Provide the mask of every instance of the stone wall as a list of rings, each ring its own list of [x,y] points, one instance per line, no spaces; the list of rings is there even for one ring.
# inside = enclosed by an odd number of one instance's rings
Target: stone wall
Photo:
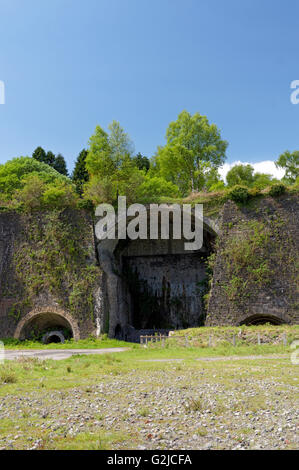
[[[0,212],[0,337],[25,338],[32,328],[69,327],[76,339],[107,332],[112,337],[116,335],[125,339],[138,340],[140,332],[135,330],[152,331],[152,327],[163,329],[199,326],[205,321],[202,296],[206,277],[205,263],[217,239],[213,278],[205,325],[233,325],[263,321],[299,323],[299,266],[298,195],[285,195],[278,198],[255,198],[247,207],[239,207],[231,201],[226,203],[218,220],[219,233],[205,231],[204,245],[200,251],[186,254],[179,241],[107,241],[97,244],[97,256],[93,232],[93,221],[85,211],[64,211],[55,213],[28,215],[11,212]]]
[[[102,280],[101,271],[97,264],[94,240],[92,218],[83,210],[69,210],[61,212],[29,215],[11,212],[0,212],[0,338],[10,337],[23,338],[31,331],[35,331],[42,326],[46,328],[57,326],[68,328],[76,339],[99,333],[102,304],[101,289]]]
[[[250,203],[248,207],[239,207],[232,202],[227,202],[222,210],[221,226],[214,268],[213,278],[206,323],[207,326],[249,324],[268,321],[297,324],[299,320],[299,204],[298,195],[285,195],[278,198],[269,197],[257,199]]]

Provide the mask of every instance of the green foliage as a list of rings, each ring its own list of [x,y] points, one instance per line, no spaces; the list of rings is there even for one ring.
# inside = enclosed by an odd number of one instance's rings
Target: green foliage
[[[45,158],[44,162],[49,165],[53,167],[54,167],[55,160],[55,156],[53,152],[49,151],[48,151]]]
[[[80,153],[77,158],[72,176],[72,180],[73,180],[76,186],[77,191],[81,196],[83,192],[83,186],[89,179],[89,175],[86,166],[86,158],[88,153],[87,150],[83,149]]]
[[[43,192],[42,200],[45,207],[49,209],[62,209],[68,207],[75,207],[77,200],[74,190],[70,185],[62,184],[56,185],[48,185],[47,189]]]
[[[113,203],[117,200],[117,195],[127,196],[129,203],[136,202],[138,188],[144,180],[144,172],[139,169],[137,165],[136,160],[132,158],[132,144],[129,138],[117,122],[113,121],[109,128],[110,133],[109,135],[98,125],[95,132],[90,139],[89,144],[90,145],[88,154],[86,158],[86,167],[91,177],[89,182],[84,186],[84,197],[88,198],[95,204],[104,202]]]
[[[215,183],[214,183],[208,188],[209,192],[216,192],[225,190],[225,183],[223,181],[219,181]]]
[[[155,176],[153,177],[146,177],[144,181],[140,186],[138,190],[138,199],[151,202],[156,200],[163,196],[177,197],[179,194],[179,189],[176,185],[169,181],[166,181],[163,177]]]
[[[235,202],[238,203],[246,203],[248,200],[250,196],[248,188],[244,186],[236,185],[236,186],[232,188],[229,192],[229,198]]]
[[[206,117],[196,113],[193,116],[186,111],[179,114],[178,119],[169,125],[166,136],[167,142],[164,147],[159,147],[153,163],[160,175],[169,181],[178,186],[182,195],[186,195],[191,191],[199,191],[204,185],[207,173],[212,169],[218,168],[225,161],[225,154],[228,143],[221,139],[220,132],[215,124],[210,124]]]
[[[285,169],[285,176],[286,182],[288,182],[292,184],[295,183],[297,177],[299,177],[299,151],[289,152],[291,151],[287,151],[282,154],[281,154],[276,162],[276,167]]]
[[[28,215],[24,221],[26,225],[23,241],[17,247],[14,258],[15,270],[18,282],[23,288],[17,290],[21,298],[14,307],[15,315],[19,311],[24,309],[24,299],[26,299],[26,306],[33,304],[35,298],[43,292],[50,292],[60,301],[61,305],[76,316],[84,312],[93,316],[93,293],[99,279],[100,272],[95,265],[86,263],[86,259],[90,259],[93,255],[92,239],[87,249],[86,242],[91,235],[89,226],[86,222],[84,214],[76,211],[67,212],[52,210],[39,217]]]
[[[69,179],[61,175],[48,165],[28,157],[21,157],[10,161],[5,164],[0,166],[0,186],[2,190],[2,197],[10,207],[15,208],[19,207],[27,211],[39,210],[47,208],[58,208],[74,206],[77,200],[73,187]]]
[[[46,160],[46,154],[45,150],[41,147],[40,146],[36,148],[32,155],[32,157],[36,160],[40,162],[47,163]]]
[[[133,159],[135,162],[139,170],[145,170],[146,173],[149,170],[150,166],[150,160],[145,156],[141,156],[143,155],[139,152]]]
[[[95,175],[102,177],[109,174],[115,170],[115,166],[113,161],[110,157],[111,153],[109,142],[108,134],[99,126],[97,126],[94,134],[90,137],[89,142],[89,149],[88,154],[86,158],[86,168],[90,175],[94,176]]]
[[[230,171],[227,174],[226,179],[229,187],[232,187],[238,185],[248,186],[248,187],[252,186],[252,185],[254,181],[254,175],[253,177],[254,168],[250,165],[246,165],[240,164],[232,167]]]
[[[68,176],[68,172],[66,164],[64,157],[60,154],[58,154],[55,158],[53,164],[54,169],[58,172],[63,175]]]
[[[59,154],[55,157],[54,153],[52,151],[48,151],[46,154],[45,150],[41,147],[37,147],[33,153],[32,155],[33,159],[46,164],[52,167],[61,174],[68,177],[68,173],[66,163],[64,157],[60,154]]]
[[[271,232],[269,228],[261,222],[253,221],[246,223],[241,223],[234,232],[233,236],[229,237],[224,248],[220,251],[225,262],[229,281],[224,287],[228,295],[231,300],[241,297],[246,297],[251,290],[249,286],[255,285],[259,287],[267,285],[271,282],[271,270],[269,264],[269,253],[272,247]]]
[[[3,197],[11,198],[16,191],[23,188],[27,181],[27,177],[30,175],[36,175],[45,183],[69,182],[68,178],[59,174],[58,172],[45,163],[40,162],[33,158],[27,157],[19,157],[11,160],[0,166],[0,191]]]
[[[271,176],[272,175],[261,173],[256,173],[254,176],[254,182],[253,184],[254,188],[261,190],[262,190],[274,184],[279,183],[279,180],[276,179]]]
[[[284,184],[280,183],[276,184],[275,184],[270,188],[269,195],[273,197],[277,197],[285,193],[286,191],[286,187]]]

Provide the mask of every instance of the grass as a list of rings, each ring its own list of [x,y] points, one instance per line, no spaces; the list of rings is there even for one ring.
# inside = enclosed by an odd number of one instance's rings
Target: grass
[[[279,348],[279,345],[284,345],[285,338],[289,346],[295,339],[299,339],[299,325],[285,325],[277,326],[266,324],[267,325],[247,326],[209,327],[191,328],[179,331],[175,331],[168,341],[171,346],[184,344],[186,337],[190,346],[208,349],[209,345],[215,348],[224,347],[221,349],[229,349],[229,345],[231,345],[235,336],[237,348],[244,346],[254,346],[258,345],[258,336],[263,346],[268,345],[270,352],[271,345]],[[183,338],[175,338],[180,335]]]
[[[185,338],[188,338],[188,348],[187,356],[194,348],[197,354],[202,355],[260,354],[284,351],[283,342],[285,337],[289,346],[295,339],[299,339],[299,325],[287,325],[275,326],[268,324],[269,325],[251,326],[205,327],[191,328],[184,330],[174,331],[172,336],[166,340],[165,349],[169,349],[170,353],[177,350],[185,350]],[[11,350],[30,349],[100,349],[124,347],[136,350],[144,349],[139,344],[116,340],[107,338],[107,334],[99,338],[91,337],[77,341],[72,340],[67,340],[64,344],[60,343],[52,343],[45,345],[38,341],[31,341],[29,340],[21,341],[14,339],[2,339],[5,349]],[[158,342],[147,345],[149,349],[163,349],[163,344]],[[231,347],[234,334],[236,337],[236,347]],[[263,347],[261,349],[258,344],[258,334]],[[245,349],[251,345],[251,349]]]
[[[149,442],[146,436],[139,433],[146,426],[165,427],[163,414],[165,404],[154,403],[161,389],[174,387],[181,390],[182,399],[178,409],[188,417],[199,416],[191,435],[196,434],[199,440],[207,439],[216,432],[220,437],[226,428],[237,439],[256,439],[247,426],[252,418],[265,409],[277,414],[281,408],[277,400],[294,404],[298,377],[297,368],[290,361],[290,344],[284,345],[280,340],[280,334],[287,332],[288,340],[297,337],[298,327],[263,327],[241,327],[245,338],[234,347],[230,341],[231,335],[240,331],[239,327],[191,329],[174,334],[188,335],[190,347],[182,346],[173,336],[165,347],[158,343],[144,347],[108,339],[96,340],[92,339],[70,342],[74,348],[84,348],[130,346],[125,352],[96,355],[75,355],[66,360],[58,361],[22,357],[14,361],[5,361],[0,367],[0,447],[10,448],[10,441],[15,449],[73,449],[101,450],[106,449],[134,449]],[[96,397],[103,397],[105,404],[92,410],[91,417],[81,429],[78,422],[73,425],[79,429],[70,434],[68,417],[70,396],[75,405],[71,413],[85,413],[80,408],[85,403],[96,403]],[[211,333],[217,339],[212,347],[199,347],[191,340],[201,335],[204,344]],[[231,418],[232,413],[248,414],[248,421],[239,426]],[[111,425],[107,424],[107,416],[113,406],[119,408],[117,420]],[[24,343],[6,340],[9,349],[24,349]],[[265,340],[270,339],[269,343],[256,344],[257,331]],[[26,342],[28,349],[40,348],[41,344]],[[131,412],[132,398],[136,412],[133,422]],[[211,386],[215,386],[216,394],[205,393]],[[260,386],[269,383],[266,395]],[[202,416],[207,409],[211,410],[203,422]],[[53,344],[58,349],[70,346]],[[295,445],[289,435],[290,449]],[[181,422],[177,421],[175,425],[180,431]],[[170,394],[168,405],[172,405],[173,399]],[[106,393],[98,391],[103,385]],[[238,356],[238,360],[231,360],[232,356]],[[138,401],[134,403],[134,396],[138,396]],[[268,354],[279,355],[276,359]],[[228,399],[234,401],[229,406]],[[173,362],[178,358],[182,362]],[[248,359],[252,355],[257,357]]]
[[[76,341],[72,339],[66,340],[64,344],[60,343],[51,343],[46,345],[38,341],[27,340],[23,341],[18,340],[9,338],[0,340],[3,342],[6,349],[14,349],[18,350],[23,349],[104,349],[108,348],[129,347],[133,348],[139,346],[134,343],[130,343],[113,339],[109,339],[105,335],[101,338],[97,339],[93,337]]]
[[[14,448],[28,448],[37,441],[37,449],[107,449],[136,448],[140,441],[139,429],[147,419],[153,420],[156,412],[157,423],[161,423],[161,413],[152,409],[153,403],[146,398],[140,398],[136,421],[129,429],[130,417],[128,410],[132,395],[139,389],[143,394],[154,393],[165,386],[163,378],[169,381],[171,376],[182,392],[187,406],[184,413],[197,412],[199,417],[201,412],[207,409],[211,410],[210,417],[216,416],[217,420],[225,420],[228,409],[225,392],[234,397],[234,403],[231,408],[231,412],[249,412],[252,417],[261,409],[277,407],[274,391],[278,393],[281,388],[298,386],[295,367],[291,363],[289,357],[278,359],[263,358],[250,360],[244,358],[237,361],[198,361],[198,350],[182,348],[153,350],[139,348],[121,353],[85,356],[76,355],[66,360],[58,361],[25,358],[0,365],[0,377],[15,377],[13,381],[0,381],[0,403],[17,403],[18,396],[22,398],[15,410],[15,417],[0,419],[0,449],[2,439],[14,438]],[[81,401],[91,403],[100,384],[106,385],[112,391],[116,373],[121,383],[134,384],[128,393],[115,388],[112,395],[107,396],[107,407],[99,409],[94,413],[91,421],[75,435],[70,435],[62,423],[51,429],[51,423],[61,420],[61,415],[66,414],[64,421],[67,422],[67,412],[63,404],[68,402],[68,393],[78,394]],[[109,411],[111,405],[116,403],[122,411],[119,419],[111,429],[106,428],[105,414]],[[199,384],[215,384],[220,390],[216,396],[204,395],[197,390]],[[274,394],[266,397],[259,387],[259,382],[275,383],[275,389],[271,386],[268,393]],[[203,428],[200,420],[195,432],[201,439],[212,432],[208,428]],[[170,359],[179,356],[184,360],[179,366],[172,362],[154,362],[154,359]],[[26,401],[29,397],[42,407],[44,418],[40,415],[35,407],[29,407]],[[244,425],[234,433],[239,437],[246,433]],[[254,394],[248,395],[248,384],[254,388]],[[289,400],[293,399],[291,389],[287,388]],[[260,346],[264,353],[268,345]],[[252,346],[247,346],[247,353],[252,350]],[[53,408],[58,417],[53,419]]]
[[[245,358],[251,355],[267,357],[267,354],[291,354],[291,349],[282,345],[246,345],[234,347],[228,343],[214,348],[174,347],[170,348],[134,348],[121,353],[94,355],[83,355],[77,354],[63,361],[41,360],[34,358],[20,358],[14,361],[5,361],[4,365],[0,365],[0,396],[9,393],[21,393],[33,390],[67,390],[78,385],[86,387],[106,376],[120,376],[124,374],[128,374],[133,370],[162,370],[166,367],[171,366],[175,369],[177,373],[183,372],[188,365],[195,365],[201,363],[200,358],[229,357],[236,355]],[[179,364],[172,362],[173,358],[183,360]]]

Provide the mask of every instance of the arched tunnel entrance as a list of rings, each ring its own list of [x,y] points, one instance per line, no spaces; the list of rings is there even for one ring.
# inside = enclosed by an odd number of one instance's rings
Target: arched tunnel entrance
[[[276,325],[281,325],[285,323],[282,319],[276,316],[272,315],[271,315],[255,314],[257,315],[252,315],[247,318],[240,323],[240,325],[248,325],[246,326],[261,325],[267,324]]]
[[[120,268],[119,274],[122,280],[120,289],[122,297],[126,306],[126,315],[118,321],[114,331],[114,336],[119,338],[121,333],[124,338],[123,329],[127,324],[137,330],[169,330],[200,326],[204,324],[206,314],[205,309],[204,296],[207,292],[208,285],[207,268],[207,259],[213,250],[215,237],[207,232],[204,236],[204,245],[199,251],[184,251],[184,240],[127,240],[119,241],[114,253],[114,258]]]
[[[154,243],[156,249],[152,250],[152,242],[145,243],[131,242],[122,252],[122,274],[130,296],[130,324],[137,329],[177,329],[203,325],[205,317],[205,313],[203,296],[207,286],[206,263],[209,252],[204,249],[198,252],[186,253],[174,248],[173,244],[168,244],[170,249],[164,249],[163,243]]]
[[[188,239],[173,235],[178,226],[174,224],[176,211],[181,209],[176,209],[170,219],[169,229],[170,237],[162,237],[160,233],[160,225],[156,237],[151,237],[148,208],[144,210],[148,222],[147,227],[147,234],[142,238],[137,237],[115,238],[115,234],[118,230],[117,223],[109,227],[112,237],[104,238],[98,243],[98,251],[99,261],[104,273],[105,311],[109,313],[103,318],[109,325],[109,336],[133,341],[137,340],[138,334],[152,334],[158,330],[165,333],[171,329],[177,329],[200,326],[204,324],[205,318],[205,308],[204,295],[208,291],[207,259],[214,250],[215,240],[217,236],[217,228],[214,223],[204,217],[202,221],[199,248],[195,249],[188,244]],[[198,221],[192,212],[192,229],[194,234],[194,228]]]
[[[66,339],[74,338],[76,340],[80,339],[79,330],[77,323],[69,314],[63,311],[55,311],[55,309],[45,309],[45,310],[29,312],[19,323],[16,329],[14,337],[21,340],[29,339],[34,339],[42,341],[46,344],[53,342],[62,342]]]

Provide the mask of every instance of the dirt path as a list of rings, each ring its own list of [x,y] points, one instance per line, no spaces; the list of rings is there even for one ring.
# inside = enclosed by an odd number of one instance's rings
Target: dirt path
[[[29,350],[5,350],[5,360],[13,360],[17,359],[21,357],[34,357],[43,360],[50,359],[57,360],[61,360],[66,359],[74,355],[87,355],[96,354],[100,355],[102,354],[122,352],[127,350],[130,348],[108,348],[104,349],[61,349]]]
[[[5,360],[15,360],[21,357],[34,357],[43,360],[49,359],[58,360],[66,359],[74,355],[89,355],[96,354],[98,355],[110,353],[115,353],[127,351],[130,348],[107,348],[103,349],[55,349],[33,350],[5,350]],[[210,361],[212,362],[219,361],[254,360],[259,359],[272,359],[287,358],[288,354],[270,354],[263,356],[259,355],[243,356],[227,356],[205,357],[195,358],[199,361]],[[178,359],[174,358],[170,359],[152,359],[140,360],[140,362],[181,362],[186,359]]]

